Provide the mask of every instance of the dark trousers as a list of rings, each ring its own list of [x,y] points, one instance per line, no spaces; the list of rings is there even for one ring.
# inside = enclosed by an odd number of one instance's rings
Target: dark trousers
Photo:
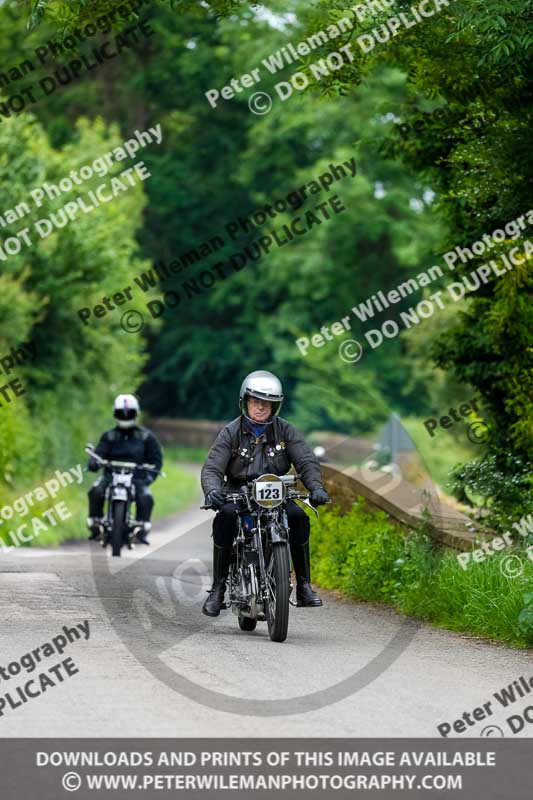
[[[149,521],[151,516],[154,503],[154,499],[146,483],[135,481],[137,521]],[[89,517],[103,517],[103,511],[106,487],[108,480],[103,476],[92,486],[88,493],[89,503]]]
[[[230,548],[237,533],[237,516],[236,512],[241,507],[234,503],[227,503],[218,512],[213,522],[213,535],[214,543],[220,547]],[[288,500],[286,506],[289,528],[289,537],[291,544],[304,544],[308,541],[310,533],[310,524],[309,519],[303,510],[293,501]]]

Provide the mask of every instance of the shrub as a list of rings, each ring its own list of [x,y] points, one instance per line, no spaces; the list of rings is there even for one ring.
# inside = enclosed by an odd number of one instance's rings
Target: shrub
[[[458,465],[452,472],[452,491],[455,497],[473,507],[477,506],[477,502],[480,498],[488,512],[485,522],[497,531],[506,531],[512,523],[533,512],[532,473],[531,463],[511,452],[499,451],[498,453],[488,454],[465,465]]]
[[[423,530],[406,531],[390,520],[384,512],[370,509],[359,499],[345,516],[336,508],[322,512],[314,523],[311,541],[311,556],[314,580],[326,589],[338,590],[350,597],[389,604],[402,612],[450,629],[497,639],[523,647],[533,643],[533,593],[527,591],[533,583],[533,562],[518,547],[498,553],[479,563],[471,563],[466,571],[461,567],[454,552],[446,551],[434,543]],[[521,573],[513,578],[506,576],[501,563],[512,553],[521,557]]]

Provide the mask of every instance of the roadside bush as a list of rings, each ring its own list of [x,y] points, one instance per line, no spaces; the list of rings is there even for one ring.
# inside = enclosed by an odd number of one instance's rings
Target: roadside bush
[[[452,472],[452,492],[457,499],[473,507],[478,506],[478,499],[482,500],[484,509],[488,512],[485,523],[498,531],[506,531],[512,523],[533,512],[533,478],[532,463],[509,451],[500,450],[497,452],[483,457],[465,465],[458,465]]]
[[[391,521],[384,512],[368,509],[360,497],[345,516],[336,508],[322,512],[319,519],[313,522],[311,541],[312,572],[316,583],[327,589],[338,590],[349,597],[390,604],[401,612],[446,628],[500,640],[523,648],[533,644],[533,594],[529,591],[533,583],[533,561],[528,559],[526,550],[517,547],[491,556],[481,563],[471,562],[466,570],[461,567],[454,552],[445,551],[434,543],[423,530],[407,531]],[[503,565],[510,554],[519,556],[521,566],[516,577],[507,577]]]
[[[402,538],[383,512],[368,513],[358,505],[349,514],[342,516],[337,508],[322,514],[311,542],[312,546],[313,573],[316,581],[326,588],[337,589],[351,595],[370,600],[380,601],[389,598],[394,588],[395,579],[395,560],[401,557],[404,551]]]

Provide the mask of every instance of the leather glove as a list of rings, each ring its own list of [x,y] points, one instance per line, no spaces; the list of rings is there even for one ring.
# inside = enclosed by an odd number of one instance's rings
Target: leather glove
[[[326,503],[330,502],[330,497],[328,493],[323,487],[312,490],[311,494],[310,499],[311,504],[315,507],[326,504]]]
[[[205,498],[205,505],[211,507],[215,510],[219,510],[226,502],[225,498],[220,490],[215,489],[210,491]]]
[[[98,471],[101,467],[101,465],[96,459],[92,458],[91,457],[88,463],[88,470],[94,472]]]

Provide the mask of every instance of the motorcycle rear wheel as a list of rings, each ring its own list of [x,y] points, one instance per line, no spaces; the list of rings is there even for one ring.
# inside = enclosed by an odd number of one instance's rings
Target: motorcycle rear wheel
[[[113,504],[113,525],[111,534],[112,556],[116,557],[120,557],[122,548],[124,541],[124,537],[126,514],[126,502],[122,500],[116,500]]]
[[[266,601],[266,616],[270,639],[275,642],[282,642],[286,640],[288,629],[290,585],[290,574],[288,546],[284,544],[278,544],[273,547],[271,552],[267,570],[268,599]]]

